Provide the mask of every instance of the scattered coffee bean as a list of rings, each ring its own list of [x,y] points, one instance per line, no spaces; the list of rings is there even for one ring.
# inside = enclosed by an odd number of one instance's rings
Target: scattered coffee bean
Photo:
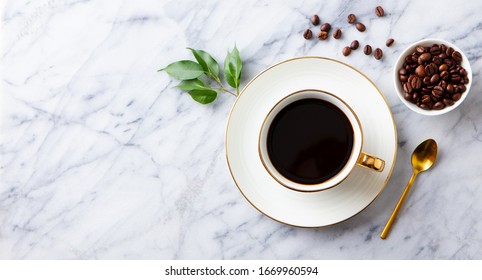
[[[354,40],[350,45],[350,47],[353,51],[354,50],[358,49],[359,45],[359,44],[358,40]]]
[[[312,39],[313,35],[313,33],[310,29],[306,29],[303,34],[303,37],[307,40],[308,40]]]
[[[383,17],[385,13],[384,14],[384,10],[381,6],[377,6],[375,9],[375,12],[378,17]]]
[[[318,34],[318,39],[321,40],[326,40],[328,37],[328,32],[324,31],[320,31]]]
[[[315,26],[319,25],[320,23],[320,19],[318,15],[313,15],[311,18],[311,23]]]
[[[351,48],[347,46],[343,48],[342,53],[344,56],[348,56],[351,52]]]
[[[389,47],[394,43],[394,39],[393,38],[389,38],[386,42],[386,46]]]
[[[369,45],[367,45],[365,46],[363,51],[365,55],[370,55],[372,52],[372,47]]]
[[[331,29],[331,25],[329,23],[325,23],[321,25],[320,30],[322,31],[329,32]]]
[[[364,24],[359,22],[358,21],[355,25],[358,31],[363,32],[367,29],[366,28]]]
[[[412,65],[420,60],[426,59],[426,57],[420,58],[420,54],[425,53],[432,54],[438,58],[434,61],[430,61],[438,67],[439,65],[446,64],[450,68],[452,63],[458,59],[459,53],[455,54],[455,58],[451,58],[454,50],[445,46],[439,46],[426,51],[425,47],[421,47],[418,55],[411,57],[406,57],[404,67],[407,72],[406,74],[400,74],[400,81],[405,83],[409,80],[410,75],[417,66],[418,65]],[[319,41],[327,40],[332,26],[328,23],[323,23],[320,27],[317,37]],[[357,21],[356,15],[352,13],[347,16],[348,23],[353,24],[359,32],[366,32],[366,26],[362,23]],[[347,57],[352,51],[358,49],[360,44],[356,39],[350,45],[345,47],[342,52]],[[320,17],[315,14],[310,17],[311,24],[315,26],[320,25],[321,21]],[[314,36],[313,31],[307,28],[302,35],[307,40],[311,40]],[[376,48],[374,54],[375,59],[381,60],[383,56],[383,52],[380,48]],[[426,82],[430,83],[430,79],[425,81],[423,75],[419,79],[415,80],[414,85],[418,90],[418,85]],[[342,32],[340,28],[336,28],[333,33],[333,38],[338,39],[342,38]],[[385,15],[384,9],[380,6],[375,7],[375,13],[380,17]],[[372,47],[368,44],[364,47],[363,52],[367,55],[372,55]],[[386,46],[389,47],[396,41],[392,38],[386,40]],[[460,81],[465,81],[466,77],[461,74]],[[460,78],[450,76],[453,80],[448,79],[453,82]],[[427,63],[422,66],[426,67]],[[450,62],[446,62],[449,58]],[[436,81],[435,77],[432,81]],[[419,70],[420,75],[422,70]]]
[[[462,67],[461,63],[463,59],[461,54],[453,49],[442,44],[434,44],[430,46],[417,46],[415,50],[410,54],[406,56],[403,64],[399,71],[399,78],[404,92],[403,97],[410,102],[425,110],[441,110],[452,105],[460,99],[462,95],[467,89],[466,85],[469,81],[467,70]]]
[[[348,20],[348,23],[352,24],[356,22],[356,16],[353,14],[349,14],[348,17],[347,22]]]
[[[383,51],[379,48],[376,48],[374,52],[374,55],[375,59],[379,60],[382,59],[383,55]]]

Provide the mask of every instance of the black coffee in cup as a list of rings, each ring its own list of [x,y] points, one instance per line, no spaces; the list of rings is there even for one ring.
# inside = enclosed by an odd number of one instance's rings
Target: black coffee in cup
[[[271,163],[281,175],[294,182],[301,184],[317,184],[325,182],[339,173],[346,164],[350,157],[353,148],[354,136],[353,128],[349,120],[341,109],[329,102],[319,99],[310,98],[299,100],[287,105],[274,118],[269,128],[267,138],[267,150]]]

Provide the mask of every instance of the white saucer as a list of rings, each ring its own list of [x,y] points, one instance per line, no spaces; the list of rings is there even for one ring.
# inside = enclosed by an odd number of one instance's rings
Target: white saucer
[[[355,215],[367,207],[383,190],[392,172],[395,162],[397,146],[396,126],[390,109],[384,97],[373,82],[356,69],[336,60],[320,57],[301,57],[282,62],[263,71],[248,83],[237,99],[231,111],[226,130],[226,155],[231,174],[240,191],[253,206],[268,217],[285,224],[302,227],[322,227],[338,223]],[[291,93],[305,89],[317,89],[332,93],[347,102],[357,114],[364,132],[363,151],[385,160],[385,170],[379,172],[356,166],[348,177],[338,186],[318,192],[300,192],[289,189],[283,186],[270,176],[261,162],[258,151],[258,142],[259,132],[264,119],[270,110],[280,100]]]

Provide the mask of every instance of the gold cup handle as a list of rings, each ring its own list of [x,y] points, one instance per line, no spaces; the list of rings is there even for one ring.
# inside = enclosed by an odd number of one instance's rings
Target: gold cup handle
[[[364,167],[380,172],[383,171],[385,164],[384,160],[381,159],[367,154],[362,152],[359,157],[357,161],[357,164]]]

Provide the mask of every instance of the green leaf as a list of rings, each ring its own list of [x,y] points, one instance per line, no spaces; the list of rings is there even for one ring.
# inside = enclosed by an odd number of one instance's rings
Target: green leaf
[[[189,80],[197,78],[204,73],[203,69],[201,65],[195,62],[187,60],[182,60],[170,64],[164,68],[158,71],[165,71],[172,77],[179,80]]]
[[[204,90],[194,90],[188,91],[188,92],[194,100],[202,104],[207,104],[212,102],[216,99],[217,95],[217,92],[213,90],[210,90],[206,89]]]
[[[227,83],[231,86],[235,88],[236,85],[234,77],[230,68],[230,61],[231,53],[228,51],[227,55],[224,61],[224,75]]]
[[[241,78],[242,63],[239,52],[236,46],[235,46],[232,53],[234,60],[234,67],[236,72],[236,76],[238,80],[238,86]]]
[[[185,80],[180,83],[177,87],[188,92],[194,100],[202,104],[207,104],[212,102],[216,99],[217,95],[217,92],[210,88],[205,86],[201,80],[197,79],[194,79],[190,80]]]
[[[228,51],[226,57],[224,61],[224,75],[227,82],[230,86],[234,87],[236,86],[233,73],[230,66],[232,63],[231,58],[232,56],[228,49]]]
[[[201,80],[197,79],[193,79],[191,80],[187,80],[181,81],[180,85],[175,86],[185,91],[188,91],[198,89],[202,90],[205,89],[211,89],[205,87],[203,82]]]
[[[231,53],[228,51],[226,58],[224,62],[224,73],[227,83],[234,88],[238,89],[240,83],[242,66],[242,62],[239,53],[238,48],[237,50],[236,45]]]
[[[191,50],[194,56],[198,62],[203,68],[206,72],[210,73],[217,77],[218,77],[220,71],[218,62],[209,54],[206,52],[202,50],[197,50],[190,48],[187,49]]]

